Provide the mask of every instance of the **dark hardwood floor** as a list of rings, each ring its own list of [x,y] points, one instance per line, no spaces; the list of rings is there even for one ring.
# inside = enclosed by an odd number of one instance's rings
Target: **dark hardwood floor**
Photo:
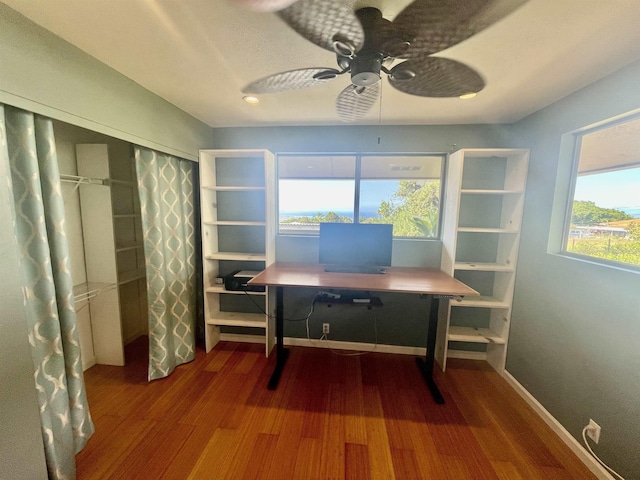
[[[85,374],[90,407],[97,431],[77,457],[78,479],[340,479],[416,479],[585,480],[595,478],[513,389],[484,362],[452,360],[445,375],[438,370],[436,377],[447,404],[435,405],[412,357],[377,353],[361,356],[338,356],[325,349],[293,347],[277,391],[268,391],[266,387],[275,358],[265,359],[263,345],[221,343],[208,355],[199,349],[195,361],[179,367],[168,379],[146,382],[146,337],[127,346],[127,367],[93,366]]]

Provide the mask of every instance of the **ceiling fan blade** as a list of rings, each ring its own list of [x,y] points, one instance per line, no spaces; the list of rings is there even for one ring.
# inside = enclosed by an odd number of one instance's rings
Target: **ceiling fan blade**
[[[402,33],[403,38],[409,41],[411,45],[403,55],[403,58],[413,58],[439,52],[463,41],[500,20],[524,4],[528,0],[415,0],[396,16],[392,24]]]
[[[282,72],[264,77],[253,82],[243,88],[242,93],[249,94],[257,94],[281,92],[309,87],[322,84],[340,74],[341,72],[332,68],[324,68],[316,67]]]
[[[457,97],[464,94],[476,93],[484,88],[485,83],[481,76],[474,70],[466,65],[450,59],[435,57],[429,57],[421,59],[411,59],[401,63],[392,68],[389,75],[389,80],[392,86],[402,92],[414,95],[428,97]]]
[[[346,46],[353,53],[358,51],[364,43],[364,31],[358,19],[345,0],[298,0],[297,2],[277,13],[289,26],[309,41],[327,50],[348,56],[348,52],[342,51]],[[341,42],[341,45],[335,46],[336,41]]]
[[[367,87],[361,87],[354,85],[350,85],[343,90],[339,95],[336,102],[336,108],[340,119],[346,122],[358,120],[364,116],[372,107],[378,99],[380,88],[380,82]]]

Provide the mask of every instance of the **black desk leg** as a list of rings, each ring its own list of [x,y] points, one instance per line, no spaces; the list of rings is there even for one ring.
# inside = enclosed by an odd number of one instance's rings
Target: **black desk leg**
[[[288,356],[289,350],[284,348],[283,339],[283,287],[276,287],[276,365],[268,384],[268,390],[276,390],[280,377]]]
[[[433,378],[433,370],[435,358],[435,352],[436,338],[438,319],[439,297],[435,295],[431,295],[430,300],[430,304],[427,339],[427,349],[425,358],[415,358],[432,396],[437,404],[445,404],[444,400]]]

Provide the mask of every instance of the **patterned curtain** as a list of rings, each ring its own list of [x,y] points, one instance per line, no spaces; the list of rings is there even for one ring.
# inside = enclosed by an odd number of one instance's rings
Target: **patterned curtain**
[[[75,479],[75,454],[83,448],[94,430],[86,398],[76,320],[68,246],[65,230],[65,215],[60,183],[52,121],[25,111],[0,104],[0,161],[9,163],[15,210],[15,228],[18,241],[21,246],[20,264],[34,370],[35,384],[38,394],[42,430],[49,477],[53,479]]]
[[[196,275],[194,195],[194,163],[141,147],[135,146],[135,158],[141,207],[148,294],[149,322],[149,380],[166,377],[179,365],[195,359]]]

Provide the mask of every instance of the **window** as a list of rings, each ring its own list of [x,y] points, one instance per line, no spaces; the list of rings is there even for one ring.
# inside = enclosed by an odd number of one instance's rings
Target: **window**
[[[578,138],[578,145],[574,170],[574,183],[565,236],[564,250],[568,253],[600,259],[605,262],[612,262],[635,266],[640,266],[640,118],[636,117],[631,119],[581,133]]]
[[[439,234],[442,172],[444,167],[444,155],[306,155],[280,154],[278,158],[278,192],[279,234],[318,235],[320,222],[393,223],[395,237],[437,238]]]

